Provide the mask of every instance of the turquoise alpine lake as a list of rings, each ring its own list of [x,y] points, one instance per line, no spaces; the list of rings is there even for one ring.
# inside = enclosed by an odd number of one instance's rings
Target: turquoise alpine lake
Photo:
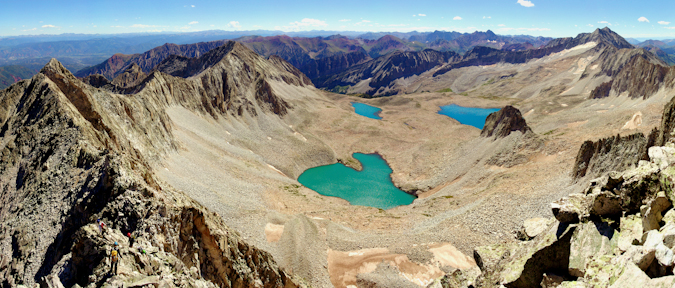
[[[359,172],[340,163],[316,167],[308,169],[299,176],[298,181],[306,187],[326,196],[338,197],[346,200],[353,205],[368,206],[383,209],[388,209],[398,206],[411,204],[416,197],[404,192],[393,185],[390,175],[393,171],[379,154],[372,154],[354,153],[353,157],[361,163],[363,169]]]
[[[379,116],[379,113],[383,110],[381,109],[376,107],[361,103],[357,102],[351,102],[351,103],[355,110],[355,112],[359,115],[374,119],[380,120],[383,118]]]
[[[454,119],[465,125],[469,125],[482,129],[485,124],[486,117],[492,113],[500,110],[500,108],[485,108],[465,107],[459,106],[455,104],[449,104],[451,105],[440,106],[440,111],[437,112],[440,114],[445,115]]]

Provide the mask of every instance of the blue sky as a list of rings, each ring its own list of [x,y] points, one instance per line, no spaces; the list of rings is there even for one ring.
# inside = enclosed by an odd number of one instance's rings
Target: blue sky
[[[165,1],[90,0],[80,1],[12,1],[2,0],[0,15],[0,36],[73,33],[102,34],[144,32],[188,32],[208,30],[271,30],[294,31],[321,30],[354,31],[429,31],[438,30],[467,32],[491,30],[498,34],[524,34],[540,36],[561,37],[572,36],[606,26],[625,37],[644,38],[675,38],[675,1],[669,0],[656,1],[562,0],[421,1],[381,0],[371,1],[357,0],[333,1],[280,1],[276,0],[224,1],[219,0]]]

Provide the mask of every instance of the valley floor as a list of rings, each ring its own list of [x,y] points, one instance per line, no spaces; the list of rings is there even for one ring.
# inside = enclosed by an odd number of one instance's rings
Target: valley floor
[[[575,157],[582,142],[620,134],[647,133],[659,124],[663,106],[669,99],[664,95],[655,95],[647,100],[612,97],[599,100],[585,100],[583,96],[541,97],[526,99],[463,96],[452,93],[420,93],[370,99],[321,92],[323,97],[312,104],[297,102],[294,110],[283,119],[288,127],[273,126],[262,118],[254,123],[255,129],[231,119],[214,120],[179,108],[171,108],[168,112],[174,124],[173,134],[183,146],[154,169],[166,183],[183,191],[223,217],[226,223],[255,245],[272,253],[281,266],[304,278],[315,287],[345,287],[359,282],[377,278],[396,281],[403,277],[418,285],[426,285],[449,270],[475,265],[471,251],[476,246],[515,240],[515,232],[527,218],[552,217],[549,203],[583,187],[584,181],[574,182],[570,175]],[[420,197],[411,204],[387,210],[350,205],[342,199],[323,196],[300,185],[295,179],[306,169],[339,161],[358,168],[358,163],[350,155],[355,152],[382,154],[393,169],[392,177],[395,185]],[[509,104],[520,108],[534,134],[516,133],[501,139],[479,137],[480,130],[436,113],[441,105],[453,104],[474,107],[502,107]],[[383,108],[381,121],[356,115],[350,105],[353,100]],[[637,112],[641,112],[641,123],[627,123]]]

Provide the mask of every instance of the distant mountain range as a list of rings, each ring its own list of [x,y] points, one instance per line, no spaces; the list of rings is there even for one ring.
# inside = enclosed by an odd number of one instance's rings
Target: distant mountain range
[[[511,36],[495,34],[491,31],[467,33],[439,31],[423,32],[362,33],[350,31],[313,31],[289,33],[265,30],[247,31],[230,31],[215,30],[202,32],[163,34],[146,33],[103,35],[70,34],[6,37],[0,39],[0,67],[11,65],[3,74],[0,89],[6,87],[9,79],[17,79],[28,75],[25,71],[37,70],[52,57],[56,57],[68,68],[77,72],[80,77],[93,74],[101,74],[111,80],[131,67],[134,62],[143,73],[149,73],[153,67],[171,55],[187,57],[197,57],[225,43],[227,39],[235,39],[264,57],[276,55],[289,62],[309,77],[320,87],[332,88],[349,83],[338,79],[337,75],[344,72],[350,75],[345,77],[355,80],[353,73],[346,70],[357,65],[373,66],[372,61],[395,52],[421,52],[428,48],[442,53],[450,51],[462,54],[463,63],[477,57],[483,60],[487,57],[519,57],[529,59],[557,44],[558,39],[521,35]],[[675,64],[675,40],[649,40],[642,42],[631,38],[622,41],[624,46],[632,43],[651,52],[670,65]],[[424,67],[436,59],[429,62],[417,63],[415,67]],[[415,59],[417,54],[405,54]],[[16,73],[20,67],[24,68],[22,73]],[[507,53],[531,50],[531,52]],[[399,55],[387,59],[398,59]],[[378,59],[379,64],[385,59]]]
[[[273,55],[279,56],[293,65],[317,83],[321,83],[328,78],[353,66],[397,52],[425,52],[419,55],[424,55],[412,70],[406,68],[405,71],[417,71],[422,67],[430,68],[441,63],[436,60],[457,57],[456,53],[451,56],[435,56],[430,59],[425,57],[434,54],[425,50],[430,49],[440,52],[457,52],[462,53],[476,46],[488,46],[497,49],[504,47],[510,51],[533,49],[547,43],[552,38],[525,36],[499,36],[489,30],[485,32],[464,33],[435,31],[431,33],[422,33],[398,34],[409,38],[409,40],[399,38],[393,35],[385,35],[376,40],[335,35],[327,37],[291,37],[286,35],[274,36],[246,36],[235,39],[262,56],[269,57]],[[116,54],[103,63],[81,70],[74,74],[80,77],[100,73],[109,79],[113,79],[133,64],[138,65],[143,72],[149,73],[155,65],[172,55],[187,57],[196,57],[224,44],[224,40],[182,45],[166,44],[152,49],[142,54]],[[416,53],[408,53],[405,57],[417,57]],[[392,57],[399,59],[401,55]],[[429,67],[430,63],[436,63]]]

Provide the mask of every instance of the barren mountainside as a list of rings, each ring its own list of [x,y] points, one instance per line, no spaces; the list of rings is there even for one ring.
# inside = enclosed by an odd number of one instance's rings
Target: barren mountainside
[[[165,112],[167,105],[179,105],[216,116],[270,113],[282,114],[291,107],[275,94],[269,83],[279,81],[286,85],[307,85],[294,70],[266,60],[237,43],[232,43],[229,47],[204,56],[191,72],[201,73],[201,78],[192,80],[175,77],[156,71],[149,75],[134,94],[121,95],[95,88],[78,80],[57,61],[53,60],[31,79],[22,81],[0,92],[0,152],[3,160],[0,164],[0,196],[5,202],[0,209],[2,237],[0,241],[0,274],[5,286],[42,284],[71,286],[136,285],[143,283],[171,287],[197,285],[203,287],[267,287],[297,287],[298,282],[277,266],[271,255],[244,242],[238,234],[224,225],[222,219],[179,191],[158,181],[150,165],[178,148],[171,131],[172,123]],[[120,243],[123,276],[109,276],[107,258],[114,241]],[[246,65],[255,73],[235,74],[228,65]],[[102,219],[109,227],[101,234],[95,225],[96,219]],[[134,235],[135,243],[132,247],[127,233]],[[166,60],[164,67],[179,65]],[[235,76],[246,77],[230,83]]]

